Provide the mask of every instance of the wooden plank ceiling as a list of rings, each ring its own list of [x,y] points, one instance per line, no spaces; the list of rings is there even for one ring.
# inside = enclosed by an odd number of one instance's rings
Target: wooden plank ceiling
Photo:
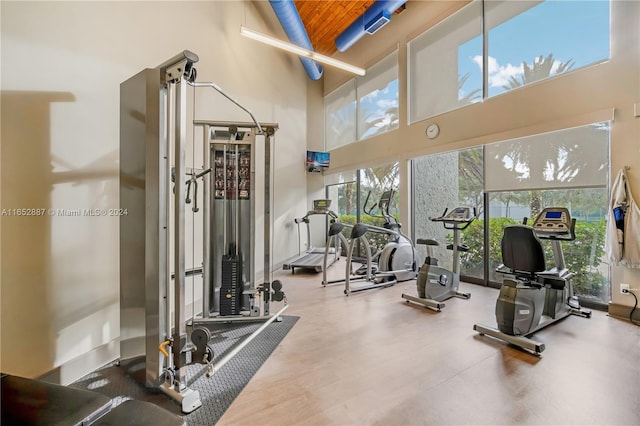
[[[294,2],[299,12],[313,46],[317,52],[327,55],[331,55],[336,52],[335,39],[341,33],[375,1],[373,0],[327,0],[323,1],[309,0],[295,0]]]

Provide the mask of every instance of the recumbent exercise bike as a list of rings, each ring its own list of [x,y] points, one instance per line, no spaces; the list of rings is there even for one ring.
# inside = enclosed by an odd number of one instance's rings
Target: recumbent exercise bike
[[[587,318],[591,317],[591,311],[582,309],[578,300],[574,294],[571,280],[575,273],[566,269],[561,242],[575,240],[575,219],[571,218],[568,209],[560,207],[550,207],[543,210],[538,216],[532,226],[526,226],[526,218],[521,225],[512,225],[505,228],[501,245],[503,263],[495,270],[506,275],[497,300],[495,310],[497,328],[479,324],[474,324],[474,330],[512,344],[538,355],[545,349],[544,343],[533,340],[527,336],[572,314]],[[554,269],[546,270],[545,256],[540,239],[551,241],[555,264]]]

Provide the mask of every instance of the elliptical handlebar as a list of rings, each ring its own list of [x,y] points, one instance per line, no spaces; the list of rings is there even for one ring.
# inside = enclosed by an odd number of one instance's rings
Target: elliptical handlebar
[[[370,190],[367,195],[363,205],[363,211],[368,215],[374,217],[380,217],[373,214],[372,215],[373,206],[367,210],[367,205],[372,191]]]
[[[371,225],[367,225],[369,229],[374,232],[395,236],[401,236],[409,240],[408,236],[404,235],[401,230],[401,225],[398,221],[389,211],[390,205],[395,193],[394,189],[385,189],[380,197],[380,200],[368,207],[368,204],[372,191],[369,191],[363,205],[363,210],[368,216],[384,220],[386,222],[381,226]],[[379,215],[373,213],[375,206],[382,213]]]
[[[388,212],[391,198],[393,198],[393,190],[385,190],[382,195],[389,194],[389,196],[386,205],[386,210],[382,210],[380,206],[383,202],[382,196],[380,200],[376,205],[376,203],[372,204],[368,209],[367,207],[372,191],[370,190],[367,195],[367,196],[363,205],[363,212],[372,217],[383,219],[388,222],[392,219],[395,220],[395,218]],[[375,207],[378,207],[381,213],[382,214],[374,214],[373,211]]]

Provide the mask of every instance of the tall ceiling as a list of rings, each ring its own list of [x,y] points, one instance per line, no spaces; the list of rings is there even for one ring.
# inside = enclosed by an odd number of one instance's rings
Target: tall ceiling
[[[365,10],[374,3],[374,0],[327,0],[323,1],[311,0],[295,0],[294,2],[307,31],[309,37],[315,50],[320,53],[327,55],[332,55],[337,50],[334,42],[337,36],[343,32],[356,18],[363,14]]]

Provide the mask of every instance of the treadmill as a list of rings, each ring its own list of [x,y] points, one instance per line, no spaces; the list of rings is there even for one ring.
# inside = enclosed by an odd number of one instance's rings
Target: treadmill
[[[298,236],[300,240],[300,224],[305,222],[307,233],[307,249],[304,253],[300,253],[296,256],[283,264],[283,270],[291,270],[294,275],[297,268],[322,272],[323,268],[325,250],[329,250],[329,256],[327,264],[327,268],[339,259],[339,254],[334,247],[312,247],[311,242],[310,217],[316,215],[321,215],[327,217],[331,223],[340,221],[337,214],[330,210],[331,200],[327,199],[319,199],[313,201],[313,209],[309,211],[301,218],[293,219],[298,226]]]

